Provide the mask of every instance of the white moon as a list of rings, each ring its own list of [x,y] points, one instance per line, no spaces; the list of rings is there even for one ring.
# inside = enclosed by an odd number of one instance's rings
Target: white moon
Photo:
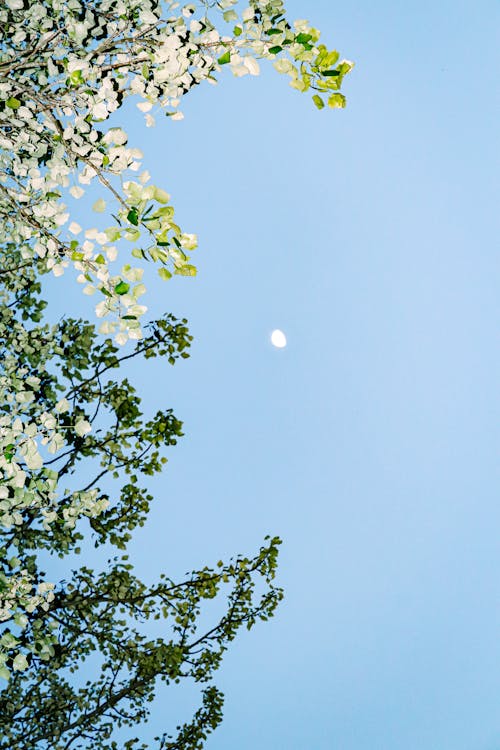
[[[271,334],[271,343],[277,348],[284,348],[287,344],[287,340],[285,334],[280,329],[275,329]]]

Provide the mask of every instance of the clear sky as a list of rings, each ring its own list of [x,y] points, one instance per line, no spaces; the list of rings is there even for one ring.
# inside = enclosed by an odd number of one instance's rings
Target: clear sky
[[[218,683],[226,692],[225,721],[206,746],[214,750],[500,750],[498,430],[498,238],[494,209],[496,141],[495,132],[498,4],[490,0],[423,2],[293,0],[288,3],[290,17],[308,18],[356,69],[345,81],[348,109],[319,112],[269,67],[258,78],[232,79],[228,74],[218,87],[201,86],[186,98],[182,123],[162,122],[152,131],[124,122],[156,182],[170,191],[182,227],[199,234],[198,278],[153,283],[149,298],[152,315],[168,310],[189,319],[195,339],[191,359],[172,368],[155,364],[135,371],[147,409],[173,405],[187,435],[172,452],[165,475],[151,483],[157,497],[148,525],[136,534],[130,552],[142,575],[153,578],[163,569],[173,576],[239,552],[253,553],[268,532],[283,537],[280,579],[287,596],[274,620],[240,637],[229,650]],[[177,724],[186,706],[167,692],[154,711],[153,730]],[[268,336],[278,326],[288,335],[287,349],[273,349]]]

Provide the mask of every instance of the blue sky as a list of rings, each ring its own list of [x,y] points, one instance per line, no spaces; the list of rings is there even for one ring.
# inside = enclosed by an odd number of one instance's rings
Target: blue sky
[[[322,30],[324,40],[357,64],[345,83],[347,110],[319,112],[269,67],[257,79],[225,77],[218,87],[201,86],[184,101],[185,120],[145,131],[132,117],[126,125],[156,183],[170,191],[182,227],[199,234],[198,279],[151,283],[151,315],[167,310],[189,319],[195,339],[191,359],[173,368],[156,364],[135,371],[147,409],[173,405],[187,435],[172,452],[165,475],[151,483],[157,497],[148,525],[137,533],[130,552],[142,575],[153,577],[163,569],[174,575],[236,553],[256,551],[267,532],[283,537],[280,579],[287,596],[274,620],[237,639],[228,654],[218,682],[226,693],[225,721],[207,744],[208,750],[492,750],[500,748],[498,612],[498,348],[496,338],[498,271],[494,209],[495,139],[496,2],[344,3],[296,0],[287,4],[291,18],[307,18]],[[168,694],[154,711],[153,730],[176,724],[185,704]],[[276,326],[287,332],[288,348],[276,351],[268,340]]]

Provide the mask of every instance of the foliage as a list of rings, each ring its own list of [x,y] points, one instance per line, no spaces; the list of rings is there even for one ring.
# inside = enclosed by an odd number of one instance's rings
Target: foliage
[[[147,126],[154,124],[153,112],[164,113],[175,120],[183,117],[179,109],[181,97],[203,81],[215,82],[217,74],[227,65],[236,76],[259,73],[258,58],[270,59],[279,73],[289,74],[292,86],[300,91],[315,90],[314,103],[321,108],[324,94],[332,108],[345,105],[339,88],[353,65],[319,43],[319,31],[302,20],[289,25],[281,0],[253,0],[240,13],[236,0],[191,3],[179,9],[178,3],[153,0],[6,0],[0,12],[0,241],[14,241],[21,249],[23,260],[43,256],[57,276],[72,262],[88,295],[97,291],[102,297],[96,308],[98,317],[115,316],[101,326],[102,333],[114,333],[118,343],[141,336],[140,319],[147,307],[137,302],[144,293],[141,267],[131,267],[127,261],[117,273],[113,265],[123,242],[132,244],[131,256],[142,261],[151,260],[160,264],[159,275],[166,280],[173,273],[191,276],[196,272],[188,254],[196,247],[196,236],[183,232],[176,223],[168,192],[150,184],[148,172],[142,172],[135,181],[130,178],[140,169],[141,151],[129,147],[126,133],[120,126],[106,127],[107,121],[131,95],[140,99],[137,105],[145,115]],[[102,190],[93,207],[100,214],[110,210],[111,226],[82,228],[73,220],[65,200],[81,198],[86,188],[96,181]]]
[[[197,570],[178,583],[163,575],[150,587],[137,579],[124,551],[134,529],[144,523],[152,500],[140,479],[161,472],[166,459],[163,451],[182,435],[182,425],[169,408],[145,418],[136,389],[124,374],[129,360],[160,357],[172,364],[187,356],[191,339],[185,322],[170,315],[142,324],[145,262],[156,262],[161,279],[197,273],[190,256],[198,240],[177,225],[168,193],[141,170],[142,153],[130,144],[119,119],[121,106],[131,97],[151,127],[159,113],[180,121],[182,97],[204,81],[215,83],[219,73],[229,67],[235,76],[258,75],[260,59],[268,60],[301,92],[312,90],[315,106],[344,107],[341,83],[353,65],[319,43],[320,32],[304,20],[289,24],[281,0],[252,0],[242,9],[237,0],[203,1],[183,5],[167,0],[6,0],[0,7],[0,676],[7,682],[0,693],[0,750],[67,750],[71,748],[118,748],[113,731],[133,727],[145,719],[158,682],[175,683],[188,677],[204,686],[202,705],[189,723],[155,740],[157,749],[199,748],[222,718],[222,696],[212,682],[225,650],[238,631],[272,615],[283,593],[274,585],[279,539],[269,537],[257,554]],[[101,326],[68,316],[54,325],[46,321],[41,279],[46,272],[61,276],[67,268],[75,268],[86,295],[100,295],[95,311]],[[102,570],[81,566],[56,584],[47,580],[47,559],[75,555],[88,539],[117,553]],[[96,226],[80,227],[72,204],[87,193],[97,215]],[[151,639],[146,620],[164,621],[164,637]],[[204,605],[219,600],[219,615],[210,623]],[[123,748],[146,748],[133,735]],[[89,663],[95,678],[85,679]]]
[[[101,573],[84,566],[67,576],[57,586],[47,583],[37,555],[43,548],[63,556],[78,549],[86,518],[96,545],[111,544],[123,550],[133,528],[143,524],[152,498],[139,485],[139,476],[159,473],[165,460],[161,449],[176,443],[183,427],[168,408],[145,420],[141,411],[141,401],[129,379],[112,377],[126,359],[164,357],[172,363],[186,355],[191,340],[185,322],[168,315],[148,325],[131,353],[123,355],[110,339],[100,340],[91,324],[68,318],[53,326],[40,322],[42,311],[37,276],[46,261],[38,261],[38,268],[3,274],[3,303],[0,330],[4,470],[11,470],[16,484],[3,483],[0,579],[3,600],[1,614],[6,625],[0,638],[0,674],[11,679],[0,695],[0,750],[23,750],[116,747],[111,737],[115,728],[132,726],[146,717],[158,678],[169,684],[189,677],[203,684],[210,682],[227,646],[241,626],[251,627],[257,620],[270,618],[282,594],[273,584],[279,540],[271,538],[254,558],[239,557],[228,563],[196,571],[177,583],[163,575],[150,587],[138,580],[126,555],[115,557]],[[204,690],[204,705],[189,724],[179,729],[178,739],[158,738],[158,748],[195,747],[221,719],[221,693],[211,684]],[[204,602],[221,596],[226,600],[222,616],[203,630],[199,622]],[[150,639],[144,621],[163,619],[168,637]],[[93,680],[84,680],[87,659],[94,653]],[[38,444],[30,425],[43,424],[45,437]],[[7,256],[19,265],[18,251],[9,246]],[[107,477],[112,478],[113,493],[100,489]],[[136,741],[125,747],[146,747]]]

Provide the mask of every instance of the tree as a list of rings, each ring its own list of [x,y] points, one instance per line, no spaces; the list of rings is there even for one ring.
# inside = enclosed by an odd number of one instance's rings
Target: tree
[[[169,315],[141,325],[144,261],[154,261],[162,278],[196,273],[189,256],[197,240],[177,226],[167,192],[151,184],[147,171],[139,174],[141,153],[131,146],[115,115],[126,98],[135,95],[149,127],[157,110],[179,120],[181,97],[228,65],[236,76],[259,73],[257,58],[270,59],[300,92],[313,89],[315,106],[344,106],[340,83],[353,65],[319,43],[319,32],[304,21],[288,24],[281,0],[253,1],[239,14],[235,0],[186,4],[148,0],[42,0],[5,0],[0,11],[0,388],[0,676],[7,681],[0,695],[0,750],[31,750],[118,747],[114,731],[144,721],[158,680],[175,683],[189,677],[206,686],[201,707],[176,736],[157,737],[157,748],[199,748],[221,719],[222,695],[211,682],[225,650],[240,628],[271,617],[283,593],[274,583],[279,539],[269,537],[257,554],[197,570],[178,583],[162,575],[151,588],[136,578],[124,549],[135,526],[144,524],[151,500],[139,478],[160,472],[166,459],[162,449],[175,444],[183,426],[168,408],[146,419],[136,390],[126,377],[117,378],[130,359],[162,357],[172,364],[188,355],[190,340],[186,322]],[[69,317],[52,326],[45,319],[41,277],[50,271],[58,277],[73,264],[86,293],[100,295],[95,314],[104,320],[97,331],[92,323]],[[56,584],[49,581],[42,562],[44,552],[64,557],[77,551],[84,538],[119,550],[103,571],[81,566]],[[111,213],[112,225],[80,228],[64,202],[81,198],[85,189],[92,193],[97,214]],[[203,630],[200,616],[205,601],[220,597],[222,615]],[[149,619],[166,620],[167,637],[151,640],[144,622]],[[138,266],[125,262],[116,272],[116,259],[128,242]],[[90,659],[94,678],[84,681],[82,667]],[[132,736],[122,747],[147,747]]]
[[[145,290],[141,280],[143,269],[125,264],[118,274],[112,274],[109,266],[125,241],[133,244],[132,257],[141,260],[151,260],[160,264],[159,275],[167,280],[172,274],[192,275],[196,272],[187,254],[196,247],[196,237],[183,232],[175,223],[167,192],[150,184],[146,171],[135,181],[130,179],[140,168],[141,151],[130,147],[123,128],[103,126],[130,95],[140,99],[137,105],[145,114],[147,126],[154,124],[153,110],[179,120],[181,97],[203,81],[215,82],[217,73],[227,65],[236,76],[259,73],[257,57],[272,60],[277,71],[290,75],[292,86],[300,91],[315,90],[313,100],[320,109],[324,106],[323,93],[331,107],[344,106],[345,100],[339,91],[343,78],[353,66],[318,42],[320,33],[305,21],[288,24],[281,0],[254,0],[238,15],[236,0],[191,3],[178,10],[178,3],[155,0],[45,0],[35,3],[24,0],[6,0],[0,14],[0,214],[3,220],[1,239],[19,244],[24,261],[43,256],[55,275],[61,275],[68,264],[73,262],[88,293],[98,292],[104,297],[97,307],[97,315],[115,317],[100,329],[116,335],[118,343],[140,336],[140,318],[146,307],[137,303]],[[95,182],[113,205],[114,225],[101,232],[96,226],[88,229],[82,242],[80,225],[71,221],[65,199],[79,199]],[[100,194],[93,206],[97,212],[106,212],[106,200]],[[219,31],[208,12],[218,15]]]
[[[38,261],[38,269],[29,266],[22,275],[5,272],[2,283],[4,300],[0,330],[3,433],[10,442],[4,449],[5,460],[22,478],[15,488],[4,483],[1,504],[3,526],[0,580],[10,597],[3,604],[3,618],[8,624],[0,639],[3,663],[2,676],[11,678],[0,696],[0,750],[34,750],[40,748],[111,748],[113,731],[122,726],[132,726],[146,717],[158,678],[168,683],[190,677],[203,684],[210,682],[223,654],[240,627],[271,616],[282,595],[273,583],[279,539],[269,539],[257,555],[197,571],[176,583],[163,575],[149,588],[134,576],[126,555],[115,557],[104,571],[96,572],[85,565],[69,574],[57,586],[47,583],[36,554],[43,549],[65,556],[77,548],[82,539],[81,520],[87,517],[96,545],[111,544],[123,550],[133,529],[144,522],[151,498],[139,484],[139,476],[157,474],[163,467],[162,447],[175,445],[183,427],[168,408],[144,420],[135,388],[127,379],[111,379],[126,359],[163,357],[172,363],[187,355],[190,339],[185,322],[168,315],[147,325],[133,351],[123,355],[109,338],[100,341],[92,324],[68,318],[53,326],[40,322],[43,305],[37,273],[46,261]],[[212,684],[204,692],[203,705],[190,724],[181,728],[176,739],[159,738],[159,748],[194,748],[221,719],[222,696]],[[202,631],[198,620],[204,601],[223,595],[226,609],[221,617]],[[143,621],[163,618],[169,637],[149,639]],[[42,425],[45,452],[35,442],[30,425]],[[19,252],[10,246],[1,260],[21,265]],[[93,654],[92,678],[84,682],[85,661]],[[100,489],[111,476],[113,495]],[[15,420],[8,430],[14,402]],[[146,747],[130,741],[125,747]]]

